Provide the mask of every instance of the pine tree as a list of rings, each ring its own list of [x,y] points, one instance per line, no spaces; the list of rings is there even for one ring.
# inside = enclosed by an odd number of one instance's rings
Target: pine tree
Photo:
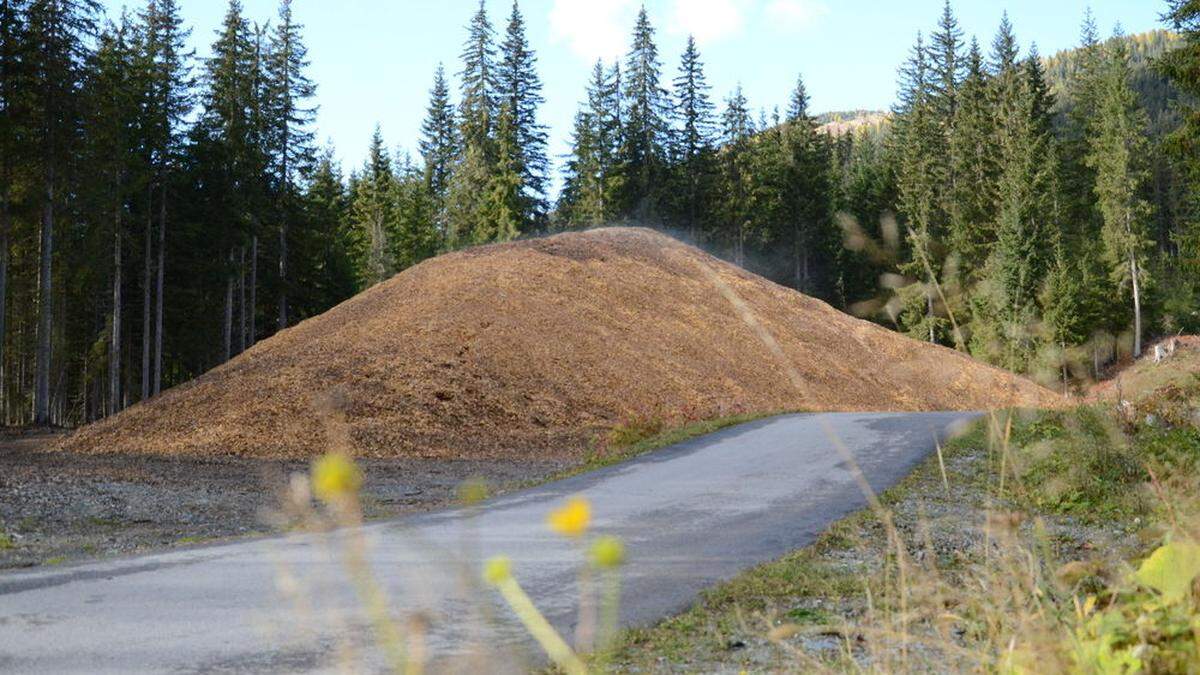
[[[430,192],[438,203],[444,200],[448,190],[453,163],[459,152],[459,144],[457,124],[443,67],[440,63],[435,73],[434,83],[430,93],[430,101],[422,128],[422,135],[419,146],[425,164],[426,182]]]
[[[676,98],[674,113],[676,130],[673,157],[677,175],[677,203],[678,223],[688,233],[692,241],[697,241],[703,226],[701,220],[706,208],[706,199],[710,191],[713,173],[714,107],[709,98],[709,89],[694,37],[689,36],[674,87]]]
[[[654,38],[655,33],[644,6],[639,13],[633,35],[632,46],[626,60],[623,92],[625,103],[621,158],[622,172],[625,180],[623,201],[626,212],[641,224],[653,225],[661,222],[661,186],[666,164],[667,118],[669,111],[667,93],[661,86],[661,66]]]
[[[281,0],[277,22],[271,37],[266,63],[267,93],[269,100],[268,124],[269,154],[273,157],[275,178],[278,190],[278,272],[279,276],[278,329],[287,328],[289,321],[289,264],[289,221],[297,218],[298,202],[297,183],[310,170],[316,158],[312,143],[314,135],[310,127],[317,111],[306,103],[316,95],[316,88],[305,72],[309,64],[301,33],[303,27],[294,22],[290,0]]]
[[[1147,222],[1151,214],[1150,205],[1140,196],[1148,176],[1145,166],[1148,144],[1144,135],[1147,121],[1129,84],[1130,74],[1128,55],[1123,41],[1115,40],[1110,43],[1101,68],[1097,106],[1098,117],[1095,123],[1088,163],[1096,172],[1096,195],[1103,222],[1104,259],[1115,282],[1130,289],[1134,322],[1134,356],[1141,356],[1143,334],[1142,293],[1148,278],[1147,256],[1150,245],[1146,232]]]
[[[522,212],[520,216],[521,230],[544,229],[546,221],[549,160],[546,155],[548,137],[546,127],[538,122],[538,109],[543,104],[542,85],[536,69],[537,60],[526,39],[525,24],[518,3],[514,0],[504,40],[500,50],[501,57],[497,66],[497,97],[502,105],[507,105],[511,113],[518,169],[521,179]]]

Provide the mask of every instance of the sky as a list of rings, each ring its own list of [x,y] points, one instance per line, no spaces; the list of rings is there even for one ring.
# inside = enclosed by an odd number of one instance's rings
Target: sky
[[[942,0],[645,0],[656,34],[666,80],[672,80],[688,34],[696,35],[714,99],[719,105],[740,82],[753,108],[785,107],[797,75],[804,76],[814,113],[856,109],[887,109],[895,97],[897,71],[920,31],[930,32],[941,14]],[[347,172],[360,166],[376,123],[394,151],[414,153],[436,65],[443,61],[449,74],[457,73],[466,24],[477,6],[476,0],[293,0],[294,17],[302,24],[311,62],[310,75],[318,86],[317,138],[333,145]],[[641,0],[520,0],[530,41],[537,54],[546,100],[540,120],[550,128],[550,155],[557,168],[566,153],[573,119],[595,59],[611,60],[624,54]],[[1119,24],[1131,34],[1161,27],[1159,16],[1167,4],[1160,0],[959,0],[953,5],[964,32],[988,46],[1005,9],[1024,48],[1035,42],[1044,56],[1076,45],[1084,9],[1090,5],[1104,34]],[[224,0],[179,0],[198,56],[206,56],[227,5]],[[274,19],[279,0],[243,0],[246,16],[257,23]],[[485,0],[500,39],[512,6],[512,0]],[[104,0],[112,17],[124,6],[139,10],[145,0]]]

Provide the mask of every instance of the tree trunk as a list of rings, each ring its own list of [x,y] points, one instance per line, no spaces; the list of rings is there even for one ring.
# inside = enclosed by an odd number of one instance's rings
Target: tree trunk
[[[7,423],[9,416],[8,376],[6,343],[7,333],[7,291],[9,248],[9,237],[11,229],[11,217],[6,184],[0,197],[0,423]]]
[[[289,115],[284,114],[282,123],[281,173],[283,196],[279,233],[279,249],[280,299],[279,305],[278,330],[282,331],[288,327],[288,268],[287,223],[291,192],[289,159],[290,145],[290,124]],[[282,91],[290,108],[292,92],[290,79],[291,71],[287,64],[290,59],[291,41],[287,39],[285,45]]]
[[[160,181],[160,211],[158,241],[159,245],[158,252],[156,283],[155,312],[155,344],[154,387],[153,392],[156,397],[161,392],[162,378],[163,344],[165,249],[165,237],[167,221],[167,190],[165,178]]]
[[[256,313],[257,305],[256,301],[257,289],[257,262],[258,256],[257,235],[252,235],[251,240],[250,278],[249,305],[249,324],[248,347],[252,347],[256,342],[257,337],[256,328]]]
[[[1140,358],[1142,354],[1142,317],[1140,291],[1139,268],[1135,256],[1131,255],[1130,259],[1130,263],[1132,275],[1132,287],[1135,323],[1134,328],[1134,358]]]
[[[232,357],[232,335],[233,313],[233,280],[232,269],[229,269],[226,274],[227,280],[225,298],[225,309],[223,339],[224,353],[223,362],[228,362]],[[232,268],[233,256],[232,248],[228,253],[229,259],[229,267]]]
[[[152,326],[151,322],[152,312],[151,300],[152,268],[153,203],[153,188],[149,187],[147,193],[147,214],[144,253],[143,296],[142,366],[141,371],[141,394],[142,400],[148,400],[151,395],[150,383]]]
[[[121,340],[122,334],[122,234],[121,207],[118,203],[115,214],[115,230],[113,256],[114,271],[112,292],[113,296],[110,336],[109,375],[109,385],[107,414],[112,415],[117,413],[120,409]]]
[[[278,324],[278,329],[282,330],[288,327],[288,315],[289,311],[288,302],[287,229],[286,213],[279,229],[279,240],[280,252],[279,256],[280,292]]]
[[[926,293],[927,297],[927,317],[929,321],[929,341],[932,343],[936,343],[936,336],[934,320],[935,310],[934,301],[931,289],[927,289]]]
[[[40,260],[38,302],[38,320],[35,374],[34,424],[43,425],[50,423],[50,384],[52,313],[52,267],[54,208],[54,175],[52,167],[47,172],[40,242]]]
[[[245,246],[238,246],[238,277],[237,288],[239,311],[239,316],[237,330],[237,353],[245,352],[247,341],[246,336],[248,325],[247,321],[245,251]]]

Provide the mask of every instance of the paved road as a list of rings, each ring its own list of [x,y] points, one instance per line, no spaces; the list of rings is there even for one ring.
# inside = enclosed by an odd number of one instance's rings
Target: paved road
[[[833,439],[849,448],[870,484],[879,491],[897,482],[934,449],[934,438],[973,416],[961,413],[792,415],[751,423],[677,445],[626,464],[498,498],[473,519],[457,509],[363,527],[373,566],[398,614],[422,613],[433,626],[425,645],[440,668],[479,672],[524,669],[533,650],[491,592],[468,588],[482,559],[501,552],[513,557],[516,576],[555,625],[570,633],[577,613],[577,565],[581,551],[546,531],[544,516],[567,496],[583,493],[593,503],[596,531],[615,534],[626,540],[630,553],[622,584],[622,623],[643,624],[685,608],[701,589],[811,542],[829,523],[866,504],[849,466]],[[309,535],[268,539],[0,576],[0,672],[218,672],[379,670],[382,664],[361,604],[351,589],[336,538]]]

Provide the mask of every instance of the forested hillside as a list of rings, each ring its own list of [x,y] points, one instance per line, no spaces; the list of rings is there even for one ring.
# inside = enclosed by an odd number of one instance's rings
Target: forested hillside
[[[396,156],[377,129],[365,164],[347,173],[314,139],[314,94],[302,32],[285,0],[274,17],[246,17],[239,0],[231,0],[207,60],[192,55],[176,0],[149,0],[136,12],[105,18],[94,0],[0,0],[0,411],[5,422],[76,424],[112,413],[203,373],[275,333],[441,251],[554,231],[622,223],[661,228],[776,281],[916,336],[954,346],[1012,370],[1070,379],[1159,333],[1200,329],[1200,121],[1197,117],[1197,11],[1192,3],[1170,0],[1170,32],[1104,40],[1086,16],[1080,48],[1043,60],[1032,46],[1022,48],[1007,18],[985,48],[958,25],[950,5],[901,68],[901,95],[890,115],[859,124],[845,116],[813,116],[803,80],[780,84],[781,108],[748,101],[741,91],[713,94],[695,41],[667,68],[650,15],[638,16],[627,57],[580,73],[581,100],[568,156],[552,162],[539,115],[543,89],[519,5],[497,26],[481,4],[469,19],[453,86],[445,68],[432,74],[418,157]]]

